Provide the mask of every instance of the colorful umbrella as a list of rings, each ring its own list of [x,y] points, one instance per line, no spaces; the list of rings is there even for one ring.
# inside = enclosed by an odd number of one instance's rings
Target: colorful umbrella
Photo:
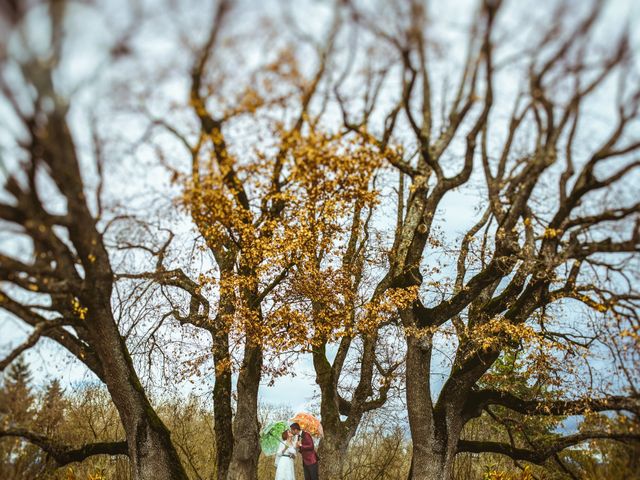
[[[279,444],[282,442],[282,433],[289,428],[288,422],[282,421],[277,421],[266,426],[262,431],[260,438],[260,445],[264,454],[268,456],[275,455],[278,449]]]
[[[303,430],[311,434],[311,436],[318,438],[323,437],[323,429],[320,421],[314,416],[309,413],[304,412],[300,412],[295,415],[291,420],[291,421],[299,424]]]

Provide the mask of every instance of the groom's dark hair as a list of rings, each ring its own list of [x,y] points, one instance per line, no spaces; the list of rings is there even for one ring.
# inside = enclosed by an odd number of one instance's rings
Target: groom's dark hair
[[[294,429],[301,430],[300,425],[297,423],[292,423],[290,426],[291,429]]]

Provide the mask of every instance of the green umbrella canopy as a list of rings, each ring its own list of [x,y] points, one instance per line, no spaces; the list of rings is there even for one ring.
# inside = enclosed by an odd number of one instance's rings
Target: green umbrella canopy
[[[268,456],[275,455],[279,446],[282,442],[282,433],[290,427],[286,421],[277,421],[266,426],[262,431],[260,438],[260,445],[264,454]]]

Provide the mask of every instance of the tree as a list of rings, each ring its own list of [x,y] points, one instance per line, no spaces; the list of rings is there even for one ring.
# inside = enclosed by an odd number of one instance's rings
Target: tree
[[[36,399],[31,386],[32,376],[24,357],[20,357],[10,367],[4,375],[2,389],[0,389],[0,431],[12,428],[28,427],[32,422]],[[0,469],[12,478],[21,479],[30,478],[39,472],[44,462],[37,448],[20,439],[0,438]]]
[[[605,440],[598,442],[592,442],[588,447],[568,451],[562,456],[564,464],[574,477],[589,480],[600,478],[634,478],[640,471],[640,467],[638,455],[640,445],[632,440],[617,442],[613,440]],[[582,429],[589,431],[597,429],[607,431],[623,429],[627,430],[630,423],[637,423],[637,419],[630,419],[626,416],[622,415],[612,418],[608,418],[604,415],[590,415]]]
[[[129,352],[113,315],[111,299],[114,276],[99,224],[101,200],[97,199],[98,212],[90,207],[73,132],[68,117],[71,100],[57,90],[54,78],[63,51],[65,2],[52,2],[46,5],[51,36],[48,48],[39,56],[23,43],[19,55],[2,54],[2,83],[3,101],[12,108],[12,113],[21,130],[16,146],[20,159],[4,183],[4,191],[9,200],[0,204],[0,220],[18,235],[29,253],[27,260],[18,252],[4,251],[0,256],[0,278],[4,284],[0,296],[0,307],[33,329],[28,339],[13,350],[3,362],[3,366],[44,337],[60,344],[105,383],[118,410],[128,441],[88,445],[75,449],[52,442],[42,434],[21,429],[3,429],[2,436],[19,436],[34,443],[49,453],[61,464],[80,460],[94,454],[129,454],[133,478],[187,478],[166,428],[152,407],[136,373]],[[15,32],[21,30],[27,39],[29,32],[22,21],[26,13],[21,4],[9,9],[6,19]],[[50,210],[53,197],[67,207],[62,212]],[[20,81],[7,79],[10,70],[19,74]],[[43,203],[43,190],[49,201]]]
[[[56,435],[58,426],[64,417],[67,405],[64,396],[64,392],[58,379],[53,379],[47,384],[42,401],[36,419],[37,430],[49,438],[56,439]]]
[[[156,284],[171,308],[153,327],[155,333],[171,317],[185,327],[208,331],[215,378],[213,401],[218,479],[254,479],[258,473],[258,389],[265,373],[280,375],[284,370],[274,361],[292,353],[312,353],[327,436],[321,447],[328,477],[344,475],[345,453],[367,413],[386,402],[396,374],[403,371],[407,412],[412,440],[410,479],[451,479],[457,453],[500,455],[537,465],[553,459],[570,469],[563,450],[590,440],[637,441],[637,432],[623,421],[603,433],[587,422],[577,433],[551,432],[561,417],[613,410],[638,414],[638,297],[636,276],[640,234],[639,203],[631,188],[638,172],[636,123],[640,106],[635,54],[625,30],[601,35],[599,21],[606,21],[602,2],[557,10],[480,0],[464,33],[440,27],[447,14],[424,2],[349,2],[331,4],[323,42],[286,17],[267,38],[269,55],[256,58],[250,47],[262,30],[252,28],[248,44],[234,32],[231,2],[217,2],[205,38],[194,47],[184,70],[180,58],[169,58],[171,73],[189,71],[182,100],[168,99],[166,113],[153,103],[145,111],[149,129],[138,143],[153,147],[181,190],[177,202],[194,226],[197,249],[210,259],[201,270],[169,258],[173,232],[153,247],[129,244],[154,256],[153,267],[114,273],[105,241],[100,197],[89,202],[65,102],[57,91],[56,63],[6,60],[30,86],[23,92],[18,81],[5,79],[3,92],[27,138],[15,147],[26,160],[13,168],[4,189],[13,200],[0,206],[0,217],[19,232],[32,249],[29,263],[11,251],[0,256],[1,306],[33,328],[31,335],[1,362],[4,367],[45,336],[65,346],[106,384],[121,416],[134,475],[186,476],[168,433],[144,393],[114,316],[111,295],[116,281]],[[462,191],[471,195],[477,208],[459,240],[438,232],[438,226],[452,219],[450,199],[463,200]],[[592,360],[604,352],[621,373],[608,382],[581,374],[598,366]],[[31,432],[12,431],[48,449],[61,465],[72,451]],[[465,435],[465,427],[487,419],[503,433],[484,439]],[[449,356],[444,383],[434,383],[435,363]],[[594,130],[593,109],[601,111],[608,124]],[[84,452],[122,452],[123,442]],[[60,24],[61,4],[51,4],[53,26]],[[144,438],[157,461],[138,451]],[[181,442],[189,459],[195,455],[189,442]],[[519,368],[504,370],[516,354]],[[43,206],[45,196],[63,207]],[[59,40],[52,27],[54,58]],[[176,142],[186,155],[174,155]]]
[[[322,398],[326,437],[322,447],[326,476],[340,475],[347,446],[364,414],[385,402],[398,361],[387,366],[376,358],[377,326],[388,317],[393,298],[377,298],[365,308],[359,304],[368,238],[367,223],[377,196],[372,181],[383,160],[378,144],[358,135],[325,127],[323,113],[311,109],[326,87],[328,60],[341,24],[343,11],[336,9],[324,41],[312,48],[318,59],[309,75],[302,73],[300,57],[287,45],[246,73],[249,83],[243,83],[220,67],[220,59],[231,49],[236,73],[242,69],[241,46],[234,45],[233,35],[222,42],[229,4],[219,2],[204,47],[197,49],[191,71],[188,109],[197,120],[194,130],[186,131],[167,117],[151,120],[186,147],[191,161],[186,175],[172,164],[173,176],[185,188],[180,202],[190,216],[200,238],[202,248],[212,256],[215,267],[191,279],[185,266],[169,267],[163,264],[171,239],[155,253],[158,258],[156,272],[121,275],[125,278],[146,279],[190,295],[189,308],[172,299],[172,314],[178,321],[210,332],[211,349],[215,372],[214,403],[218,478],[255,478],[257,467],[258,435],[257,398],[263,372],[282,374],[263,360],[293,351],[312,351]],[[338,395],[338,384],[353,340],[361,334],[365,340],[359,384],[349,401]],[[245,140],[228,133],[246,123],[269,137],[263,142],[257,139],[248,151],[244,151]],[[231,373],[235,365],[230,346],[241,344],[235,416],[231,416]],[[331,365],[326,356],[327,344],[341,338],[339,358]],[[376,370],[384,379],[377,398],[373,399]],[[340,413],[350,418],[341,422]]]
[[[394,134],[409,139],[405,151],[417,153],[390,161],[407,176],[411,185],[390,255],[390,268],[377,290],[392,286],[417,287],[419,292],[410,308],[402,308],[400,314],[406,333],[406,398],[413,443],[412,479],[449,479],[457,452],[493,452],[536,463],[576,443],[605,435],[596,431],[554,439],[551,445],[522,448],[494,442],[459,440],[465,424],[494,404],[527,415],[560,415],[617,409],[638,411],[638,399],[614,394],[615,389],[575,398],[576,390],[555,388],[551,396],[536,394],[523,398],[510,392],[481,386],[482,378],[509,345],[520,344],[531,354],[529,361],[548,377],[557,369],[560,352],[575,351],[580,343],[568,328],[568,320],[558,321],[548,312],[568,298],[580,302],[600,320],[625,324],[630,347],[637,346],[637,293],[625,270],[617,265],[636,260],[640,237],[637,200],[624,193],[639,164],[632,156],[640,147],[629,126],[637,119],[640,93],[626,82],[634,59],[625,31],[610,40],[604,55],[591,44],[602,6],[598,1],[573,25],[562,8],[545,19],[551,24],[537,29],[513,64],[500,52],[507,46],[496,39],[504,5],[499,1],[480,2],[469,37],[467,53],[452,100],[436,98],[431,28],[424,3],[394,4],[387,8],[395,22],[382,21],[365,6],[351,5],[354,19],[378,41],[387,42],[397,55],[401,89],[395,89],[398,106],[387,115],[387,121],[377,128],[372,116],[358,115],[342,100],[345,127],[383,140]],[[450,281],[441,280],[448,273],[434,263],[438,242],[433,228],[446,194],[481,181],[483,214],[460,242]],[[613,127],[585,152],[577,147],[587,106],[599,91],[611,88],[610,77],[617,73],[621,79]],[[455,340],[449,375],[434,401],[431,374],[435,337],[443,334]],[[498,77],[506,66],[521,74],[523,89],[513,94]],[[621,439],[636,436],[631,432],[606,434]],[[434,109],[436,104],[445,112],[438,121]],[[513,106],[504,121],[505,102]],[[404,121],[393,123],[400,111]]]
[[[19,357],[17,361],[12,364],[5,375],[2,393],[2,410],[10,413],[8,420],[19,425],[28,423],[31,420],[34,406],[34,396],[31,390],[31,374],[27,364],[23,357]]]

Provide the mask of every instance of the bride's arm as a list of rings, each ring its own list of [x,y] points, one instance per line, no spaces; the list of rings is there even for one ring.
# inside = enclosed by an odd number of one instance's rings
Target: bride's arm
[[[278,462],[285,452],[285,448],[286,446],[284,444],[280,443],[277,450],[274,460],[274,463],[276,467],[278,466]]]

